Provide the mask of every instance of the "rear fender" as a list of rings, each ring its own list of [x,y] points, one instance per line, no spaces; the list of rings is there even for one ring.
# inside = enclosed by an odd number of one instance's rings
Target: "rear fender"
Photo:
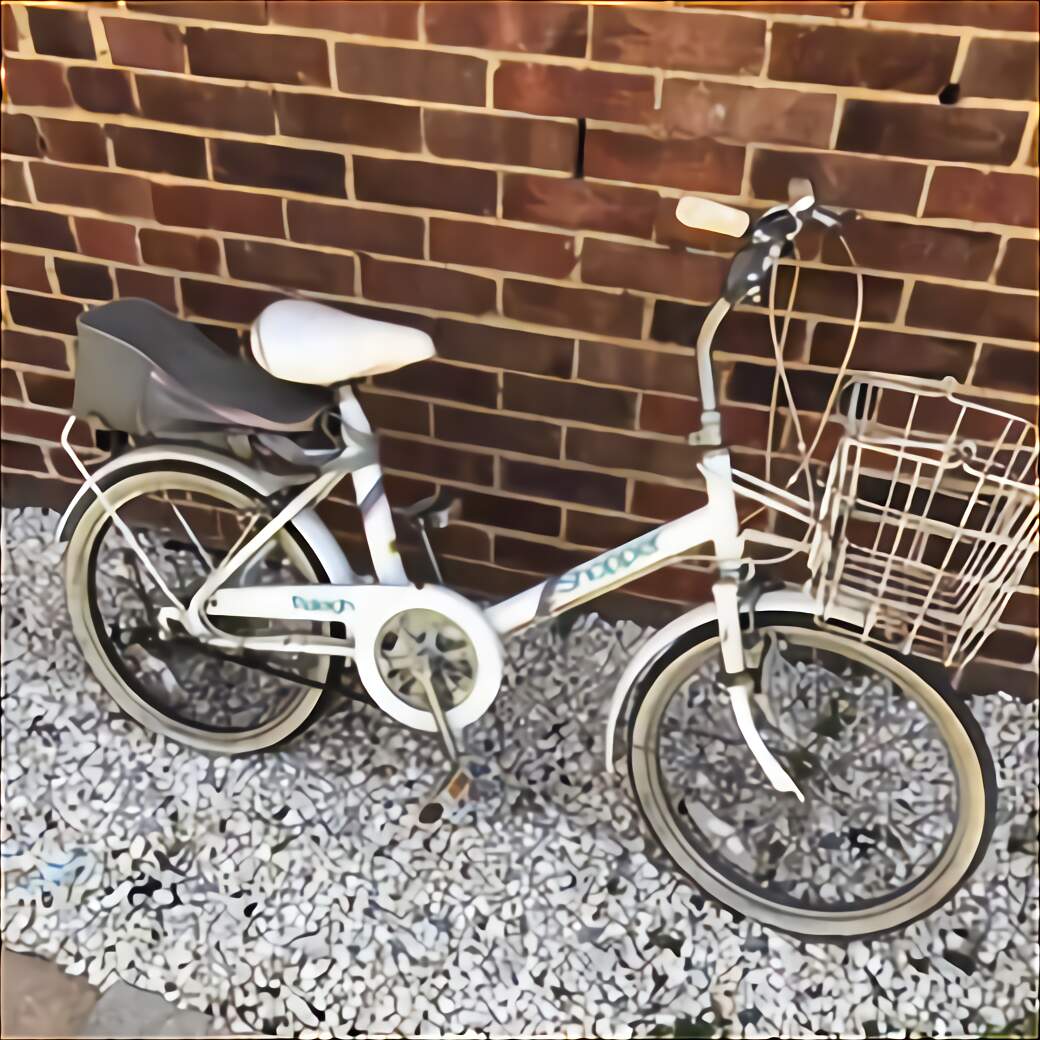
[[[717,620],[718,615],[715,603],[710,601],[678,617],[650,637],[628,664],[616,684],[609,708],[605,745],[606,768],[613,772],[616,759],[615,751],[618,724],[624,716],[630,694],[639,687],[640,681],[652,665],[681,637],[701,626]],[[797,587],[763,593],[756,603],[755,611],[819,614],[820,608],[815,598]],[[840,609],[830,612],[835,619],[853,624],[862,623],[862,618],[855,612]]]
[[[194,446],[165,444],[145,446],[128,451],[111,460],[91,475],[102,487],[109,475],[125,470],[174,462],[186,463],[210,470],[239,482],[265,496],[298,482],[292,478],[280,477],[260,471],[235,458]],[[332,583],[349,584],[356,582],[356,576],[335,538],[315,511],[309,509],[303,511],[294,518],[292,525],[307,542],[317,557]],[[75,495],[59,521],[55,536],[56,541],[65,543],[92,499],[93,491],[85,483]]]

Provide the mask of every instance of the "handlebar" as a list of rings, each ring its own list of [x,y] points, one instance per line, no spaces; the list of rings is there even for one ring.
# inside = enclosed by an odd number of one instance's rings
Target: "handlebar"
[[[689,438],[691,444],[721,445],[721,419],[716,400],[711,347],[717,327],[732,307],[745,299],[760,303],[771,270],[783,257],[793,252],[794,241],[810,221],[829,229],[841,228],[844,213],[821,206],[817,203],[812,185],[808,180],[795,178],[789,182],[789,203],[773,207],[752,223],[745,212],[720,203],[694,197],[684,197],[677,205],[676,216],[684,225],[740,238],[749,235],[748,240],[736,253],[728,270],[722,295],[711,308],[702,325],[696,344],[702,408],[702,428]]]
[[[792,252],[794,240],[810,221],[829,229],[840,227],[843,213],[817,205],[813,187],[807,179],[796,178],[789,181],[789,204],[774,206],[752,223],[744,211],[720,203],[692,196],[683,197],[677,205],[676,217],[684,225],[740,238],[750,233],[749,241],[735,254],[726,278],[722,297],[732,306],[747,298],[760,303],[768,273],[780,259]]]

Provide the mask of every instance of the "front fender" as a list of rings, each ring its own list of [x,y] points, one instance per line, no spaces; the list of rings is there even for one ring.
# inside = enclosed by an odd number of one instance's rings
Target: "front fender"
[[[164,444],[136,448],[112,459],[91,475],[101,485],[109,475],[126,469],[172,462],[181,462],[210,469],[239,482],[263,495],[268,496],[291,484],[293,480],[260,471],[235,458],[199,447]],[[292,525],[311,547],[332,583],[351,584],[356,580],[356,576],[337,541],[316,512],[308,508],[293,519]],[[59,521],[55,535],[55,541],[66,542],[94,492],[85,483],[72,499]]]
[[[618,723],[622,719],[627,699],[651,665],[683,635],[717,618],[717,609],[713,600],[680,616],[651,636],[628,664],[616,684],[609,708],[605,745],[606,768],[613,772],[615,762],[614,747]],[[763,593],[756,603],[755,611],[819,614],[820,610],[816,599],[798,587]],[[853,611],[838,609],[830,612],[835,619],[853,624],[862,623],[862,618]]]

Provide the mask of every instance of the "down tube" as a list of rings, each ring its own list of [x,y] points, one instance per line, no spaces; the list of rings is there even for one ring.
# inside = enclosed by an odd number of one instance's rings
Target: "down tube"
[[[488,620],[501,636],[517,631],[538,620],[553,616],[619,587],[667,564],[711,540],[719,513],[709,505],[697,511],[678,518],[576,567],[557,577],[551,578],[492,607],[487,612]]]

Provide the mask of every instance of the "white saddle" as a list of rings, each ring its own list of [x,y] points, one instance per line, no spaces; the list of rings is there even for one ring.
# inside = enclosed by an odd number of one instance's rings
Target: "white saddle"
[[[425,332],[409,327],[348,314],[321,303],[305,300],[281,300],[267,306],[256,319],[251,327],[251,348],[256,361],[270,374],[282,380],[317,385],[330,385],[389,371],[435,356],[433,341]]]

